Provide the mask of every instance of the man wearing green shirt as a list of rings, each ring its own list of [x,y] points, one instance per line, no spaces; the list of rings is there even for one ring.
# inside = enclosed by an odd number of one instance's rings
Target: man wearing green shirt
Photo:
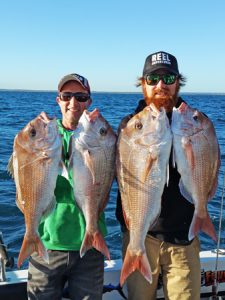
[[[42,240],[49,254],[49,264],[47,264],[34,252],[29,260],[28,281],[28,299],[31,300],[61,300],[63,287],[66,281],[68,281],[69,296],[72,300],[85,299],[102,299],[102,295],[104,268],[104,256],[92,247],[81,259],[79,252],[85,232],[85,220],[81,211],[77,206],[75,202],[73,190],[72,176],[70,173],[68,179],[58,174],[55,191],[56,203],[56,207],[53,213],[39,225],[39,232]],[[58,84],[58,95],[56,100],[61,109],[62,119],[57,121],[59,131],[62,136],[64,164],[68,166],[68,152],[70,136],[76,128],[83,111],[89,107],[91,103],[91,96],[90,87],[87,79],[80,75],[76,74],[70,74],[63,77]],[[99,227],[103,235],[107,234],[103,213],[99,220]]]

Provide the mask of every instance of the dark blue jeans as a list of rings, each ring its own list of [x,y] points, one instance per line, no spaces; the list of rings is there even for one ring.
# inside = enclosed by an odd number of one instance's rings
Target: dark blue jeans
[[[68,287],[71,300],[84,300],[88,299],[93,300],[98,300],[102,299],[103,282],[104,272],[104,257],[101,253],[94,249],[90,249],[81,259],[80,256],[79,251],[62,251],[48,250],[49,258],[49,264],[46,264],[35,252],[31,257],[29,262],[27,292],[29,300],[61,300],[63,288],[66,281],[68,283]]]

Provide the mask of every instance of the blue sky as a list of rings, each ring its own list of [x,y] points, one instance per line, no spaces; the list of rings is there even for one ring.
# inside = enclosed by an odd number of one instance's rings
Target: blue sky
[[[56,90],[59,79],[64,75],[72,72],[76,72],[88,77],[93,91],[136,92],[142,91],[134,86],[137,78],[141,75],[145,59],[149,54],[159,50],[163,50],[175,55],[178,60],[180,72],[187,77],[187,84],[181,91],[188,92],[208,92],[225,93],[225,0],[190,0],[186,1],[178,0],[154,0],[35,0],[5,0],[0,3],[1,16],[0,21],[1,68],[0,89],[17,89]]]

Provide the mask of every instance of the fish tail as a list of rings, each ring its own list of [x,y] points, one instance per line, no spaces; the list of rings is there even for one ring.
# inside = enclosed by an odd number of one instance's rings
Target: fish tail
[[[88,232],[85,233],[85,234],[80,251],[80,257],[82,257],[85,255],[86,251],[92,248],[93,247],[103,254],[109,261],[110,259],[110,254],[108,248],[102,235],[99,231],[98,231],[93,234]]]
[[[207,217],[204,223],[203,222],[202,231],[204,232],[210,236],[216,243],[217,241],[217,237],[214,226],[211,220],[209,215],[207,215]]]
[[[129,275],[135,271],[136,270],[140,271],[140,272],[149,283],[152,283],[152,274],[151,269],[147,256],[145,252],[141,255],[132,255],[128,248],[126,253],[121,272],[120,281],[120,285],[122,286]]]
[[[217,241],[217,237],[214,226],[212,222],[208,213],[207,212],[207,216],[205,218],[201,218],[194,214],[191,225],[190,226],[188,238],[191,240],[196,236],[197,236],[200,231],[204,232],[205,233],[211,237],[216,243]]]
[[[17,265],[19,269],[25,259],[30,256],[33,252],[37,252],[39,256],[43,258],[43,260],[47,263],[49,263],[49,257],[47,251],[44,246],[42,242],[38,236],[32,237],[32,239],[27,237],[26,233],[21,247],[21,249],[19,255]]]

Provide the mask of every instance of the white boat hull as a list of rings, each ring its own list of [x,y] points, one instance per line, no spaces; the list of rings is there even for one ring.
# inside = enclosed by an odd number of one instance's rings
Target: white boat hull
[[[19,270],[13,271],[6,272],[6,282],[0,282],[0,300],[26,300],[26,287],[28,272],[28,270]],[[201,299],[209,299],[212,294],[212,287],[213,277],[215,269],[216,259],[216,253],[212,251],[203,251],[200,252],[202,276]],[[105,261],[104,287],[112,291],[103,294],[103,300],[116,300],[123,299],[117,290],[113,290],[114,287],[118,286],[119,282],[120,275],[120,271],[122,266],[122,260],[117,260]],[[217,276],[221,282],[218,285],[218,294],[222,296],[216,299],[225,299],[225,250],[222,250],[218,257],[218,265],[217,269],[218,271]],[[162,288],[157,291],[157,299],[163,299],[163,292]],[[124,284],[123,291],[126,296],[127,295],[126,286]],[[68,300],[68,298],[62,298],[62,300]]]

